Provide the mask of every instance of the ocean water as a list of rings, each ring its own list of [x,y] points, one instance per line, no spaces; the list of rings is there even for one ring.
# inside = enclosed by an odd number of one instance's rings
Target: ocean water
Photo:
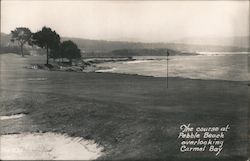
[[[195,79],[216,80],[223,80],[244,81],[249,81],[248,63],[248,59],[249,53],[246,52],[242,53],[211,52],[200,52],[200,55],[190,56],[170,56],[168,62],[168,77],[179,77]],[[133,57],[137,60],[133,61],[119,62],[111,62],[99,64],[99,66],[110,68],[106,70],[100,70],[97,72],[108,72],[119,73],[136,74],[148,76],[161,77],[167,77],[167,61],[166,57],[154,56],[156,57]]]

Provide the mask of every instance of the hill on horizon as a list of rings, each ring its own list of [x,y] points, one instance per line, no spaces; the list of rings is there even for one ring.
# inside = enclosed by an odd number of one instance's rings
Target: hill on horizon
[[[246,40],[246,38],[241,38],[235,39],[235,46],[229,45],[229,43],[225,43],[228,45],[221,45],[223,43],[218,43],[219,45],[214,44],[212,45],[201,44],[197,43],[197,44],[191,42],[170,43],[156,42],[152,43],[140,42],[115,41],[101,40],[94,40],[81,38],[67,37],[63,37],[62,40],[71,40],[75,42],[82,51],[89,52],[110,52],[114,50],[127,49],[170,49],[178,51],[196,52],[197,51],[216,51],[233,52],[250,51],[249,44],[248,46],[246,41],[244,41],[244,45],[242,47],[242,39]]]
[[[193,52],[200,51],[206,51],[237,52],[243,52],[250,51],[249,45],[248,47],[236,46],[229,46],[215,45],[193,44],[188,44],[188,42],[184,43],[155,43],[133,42],[119,41],[97,40],[93,40],[81,38],[66,37],[62,37],[60,41],[71,40],[76,43],[83,53],[109,53],[115,50],[121,50],[126,49],[130,50],[137,49],[169,49],[177,51]],[[1,42],[0,40],[1,47],[9,46],[13,45],[10,41],[11,36],[10,34],[6,34],[1,32]]]

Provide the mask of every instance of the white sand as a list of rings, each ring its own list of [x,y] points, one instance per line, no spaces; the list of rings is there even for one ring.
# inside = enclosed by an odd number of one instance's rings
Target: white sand
[[[111,68],[109,69],[103,69],[97,70],[94,72],[112,72],[116,70],[116,68]]]
[[[0,159],[5,160],[91,160],[96,159],[102,155],[102,150],[103,148],[99,146],[92,141],[85,140],[79,137],[70,137],[66,135],[57,134],[49,132],[47,133],[30,133],[22,134],[4,135],[0,136],[0,143],[1,147],[0,152]]]
[[[20,118],[26,115],[24,114],[14,114],[16,115],[4,116],[0,116],[0,120],[4,120],[13,119]]]

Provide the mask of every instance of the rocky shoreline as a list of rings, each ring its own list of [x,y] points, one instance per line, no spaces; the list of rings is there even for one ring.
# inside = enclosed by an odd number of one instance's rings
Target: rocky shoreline
[[[96,64],[98,64],[106,62],[110,62],[125,61],[132,61],[136,59],[134,59],[129,57],[127,58],[90,58],[79,61],[75,63],[70,64],[67,62],[53,62],[49,64],[31,64],[27,66],[25,66],[25,68],[39,70],[59,71],[80,72],[94,72],[98,70],[104,70],[109,68],[105,67],[96,66]]]

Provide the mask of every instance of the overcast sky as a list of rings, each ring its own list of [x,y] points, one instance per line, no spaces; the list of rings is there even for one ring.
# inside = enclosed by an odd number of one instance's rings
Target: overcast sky
[[[23,26],[28,27],[34,32],[38,30],[43,26],[48,26],[57,31],[61,36],[76,37],[92,39],[115,40],[155,42],[167,42],[185,37],[220,37],[243,36],[249,35],[249,1],[153,1],[64,1],[20,1],[1,0],[1,31],[7,33],[16,27]]]

